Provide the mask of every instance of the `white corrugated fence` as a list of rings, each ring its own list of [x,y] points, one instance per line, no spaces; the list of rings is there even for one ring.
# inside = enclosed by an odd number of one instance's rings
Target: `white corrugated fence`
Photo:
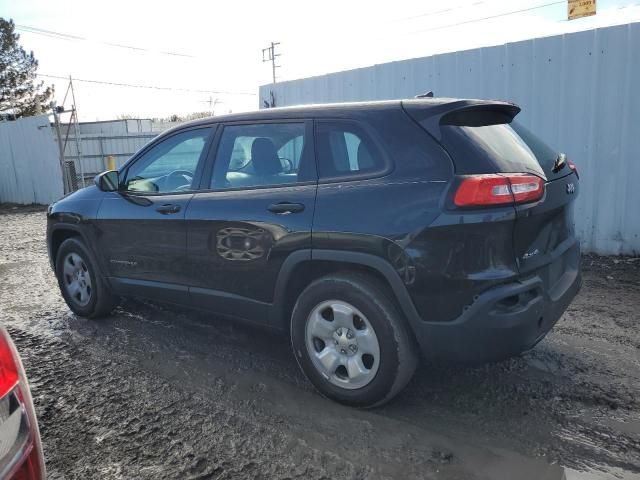
[[[63,182],[58,150],[47,115],[42,115],[6,122],[0,122],[0,202],[8,202],[22,204],[48,204],[63,196]]]
[[[523,108],[518,120],[560,150],[578,165],[581,176],[581,193],[576,206],[576,228],[585,250],[602,253],[640,254],[640,190],[637,186],[640,173],[640,22],[586,31],[390,63],[276,84],[274,91],[277,106],[314,103],[409,98],[430,90],[441,96],[511,100]],[[270,99],[271,84],[260,88],[260,103]]]

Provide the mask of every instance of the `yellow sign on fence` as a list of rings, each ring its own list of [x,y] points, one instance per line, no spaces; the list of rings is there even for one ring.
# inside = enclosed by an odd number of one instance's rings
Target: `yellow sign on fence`
[[[596,13],[596,0],[568,0],[568,19],[571,20],[583,17],[595,15]]]

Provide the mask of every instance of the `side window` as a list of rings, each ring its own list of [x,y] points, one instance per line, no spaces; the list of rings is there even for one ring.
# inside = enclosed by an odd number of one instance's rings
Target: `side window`
[[[265,124],[233,125],[225,127],[217,151],[211,183],[211,188],[218,189],[289,184],[316,179],[312,156],[306,153],[305,123],[266,123]]]
[[[186,191],[191,190],[194,175],[208,137],[212,128],[203,128],[183,132],[169,137],[153,146],[128,169],[125,182],[126,190],[138,192],[163,193]]]
[[[386,166],[383,155],[362,128],[354,122],[332,121],[319,121],[316,128],[319,169],[320,178],[344,177],[355,174],[371,174],[385,170]]]

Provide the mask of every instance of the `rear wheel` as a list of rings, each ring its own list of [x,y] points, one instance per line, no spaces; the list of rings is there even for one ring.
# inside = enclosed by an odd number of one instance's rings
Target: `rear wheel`
[[[342,274],[324,277],[315,281],[304,290],[294,307],[291,324],[291,336],[294,353],[303,372],[322,394],[339,402],[354,406],[371,407],[381,405],[395,396],[411,378],[417,363],[417,348],[404,319],[388,296],[385,287],[374,279],[362,274]]]
[[[108,315],[114,306],[114,299],[97,270],[95,262],[82,242],[74,237],[64,241],[59,247],[56,260],[56,274],[62,295],[70,309],[79,316],[96,318]]]

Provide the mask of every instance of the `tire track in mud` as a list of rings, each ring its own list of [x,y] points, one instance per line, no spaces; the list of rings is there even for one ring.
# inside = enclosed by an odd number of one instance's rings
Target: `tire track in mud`
[[[364,478],[370,471],[329,453],[316,450],[263,422],[236,412],[217,402],[208,401],[207,392],[185,391],[171,382],[162,381],[118,357],[99,359],[81,347],[71,345],[61,340],[47,340],[10,327],[10,332],[29,367],[29,376],[38,410],[50,478],[216,478],[222,476],[226,478]]]

